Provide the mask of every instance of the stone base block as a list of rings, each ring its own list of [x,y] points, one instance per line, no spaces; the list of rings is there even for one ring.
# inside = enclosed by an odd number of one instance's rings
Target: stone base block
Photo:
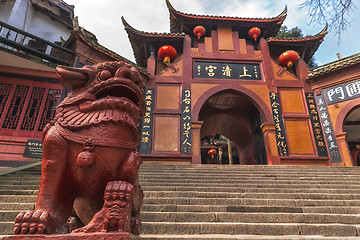
[[[108,232],[110,233],[86,233],[70,234],[48,235],[42,235],[38,234],[32,235],[18,235],[3,237],[2,240],[133,240],[140,239],[140,237],[127,233],[114,233]]]

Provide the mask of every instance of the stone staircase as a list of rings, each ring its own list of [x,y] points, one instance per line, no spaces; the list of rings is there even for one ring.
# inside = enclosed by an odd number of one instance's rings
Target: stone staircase
[[[297,239],[360,239],[360,168],[323,167],[303,166],[236,166],[214,165],[165,165],[143,164],[140,170],[140,178],[145,194],[144,205],[142,214],[143,224],[143,233],[140,238],[147,240],[156,239]],[[40,177],[40,165],[0,176],[0,235],[12,234],[13,222],[16,215],[20,210],[34,209]]]

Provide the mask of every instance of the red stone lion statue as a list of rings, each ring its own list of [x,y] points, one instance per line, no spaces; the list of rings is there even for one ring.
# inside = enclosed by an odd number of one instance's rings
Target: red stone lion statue
[[[68,95],[58,106],[54,120],[43,130],[43,149],[41,182],[35,211],[22,212],[16,217],[14,230],[15,234],[58,233],[67,233],[67,221],[70,216],[76,216],[84,225],[88,224],[95,214],[102,209],[104,202],[103,198],[106,185],[111,181],[123,181],[132,185],[131,216],[130,232],[139,235],[141,226],[140,213],[143,198],[143,194],[138,177],[138,171],[140,164],[140,159],[137,149],[139,139],[137,127],[145,110],[144,93],[145,78],[135,67],[123,62],[105,62],[92,66],[86,66],[82,68],[75,68],[60,66],[56,68],[58,78],[61,84],[71,91]]]

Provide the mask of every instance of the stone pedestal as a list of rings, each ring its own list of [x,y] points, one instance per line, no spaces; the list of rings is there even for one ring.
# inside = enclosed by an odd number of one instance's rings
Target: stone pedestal
[[[113,233],[109,232],[111,233],[89,233],[67,234],[45,235],[35,234],[37,235],[18,235],[3,237],[2,240],[133,240],[140,239],[140,237],[127,233]]]

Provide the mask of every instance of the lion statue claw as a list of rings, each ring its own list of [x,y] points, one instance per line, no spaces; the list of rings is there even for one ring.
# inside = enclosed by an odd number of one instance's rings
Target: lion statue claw
[[[92,66],[86,66],[82,68],[75,68],[60,66],[56,68],[58,78],[61,84],[72,92],[59,104],[53,121],[44,128],[43,136],[42,174],[35,211],[22,212],[15,218],[14,234],[57,233],[67,233],[67,219],[74,213],[83,225],[88,224],[96,213],[101,210],[104,204],[103,195],[108,182],[115,181],[123,181],[131,185],[131,220],[127,229],[138,235],[141,226],[140,211],[142,206],[143,194],[139,181],[138,174],[140,163],[140,157],[137,148],[139,141],[137,127],[144,113],[145,108],[144,95],[145,77],[135,67],[123,62],[105,62]],[[111,218],[108,224],[112,230],[115,219]]]

